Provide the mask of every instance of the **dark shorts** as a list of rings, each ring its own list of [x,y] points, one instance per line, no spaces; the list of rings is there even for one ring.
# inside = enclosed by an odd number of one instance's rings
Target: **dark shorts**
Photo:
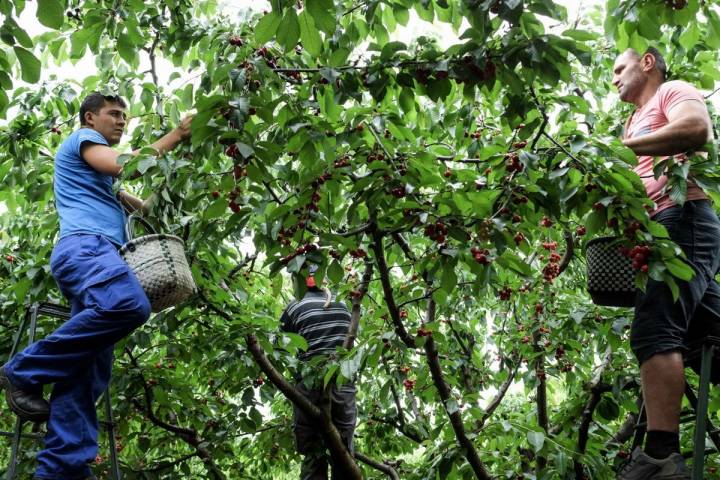
[[[333,423],[341,435],[349,451],[353,453],[353,437],[357,419],[356,396],[356,387],[352,384],[346,384],[342,386],[333,386],[331,393],[331,415]],[[321,434],[317,422],[308,416],[296,406],[294,406],[294,429],[297,451],[302,454],[310,454],[320,449],[324,449]],[[301,384],[297,384],[298,389],[316,406],[321,407],[323,390],[310,390]]]
[[[649,280],[645,292],[638,292],[635,305],[635,316],[631,331],[631,348],[641,364],[656,354],[671,351],[687,352],[687,345],[698,339],[708,335],[720,336],[720,287],[714,278],[720,267],[720,221],[710,202],[706,200],[686,202],[683,207],[675,206],[660,212],[652,219],[666,226],[671,238],[682,248],[696,275],[688,282],[677,280],[680,293],[678,301],[674,301],[669,287],[663,282]]]

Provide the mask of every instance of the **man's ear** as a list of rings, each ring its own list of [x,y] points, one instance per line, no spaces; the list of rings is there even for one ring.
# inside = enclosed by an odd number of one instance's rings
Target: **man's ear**
[[[84,114],[85,125],[91,127],[92,127],[94,122],[91,121],[92,119],[93,112],[89,111],[86,111]]]
[[[651,54],[650,53],[646,53],[641,59],[642,71],[647,72],[654,70],[656,65],[656,61],[655,57]]]

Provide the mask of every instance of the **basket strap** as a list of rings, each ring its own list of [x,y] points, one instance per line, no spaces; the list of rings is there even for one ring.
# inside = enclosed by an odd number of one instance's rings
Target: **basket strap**
[[[156,234],[155,230],[150,224],[150,223],[141,216],[138,215],[134,212],[128,216],[125,226],[126,239],[128,242],[134,238],[133,233],[133,227],[136,220],[140,222],[149,233]]]

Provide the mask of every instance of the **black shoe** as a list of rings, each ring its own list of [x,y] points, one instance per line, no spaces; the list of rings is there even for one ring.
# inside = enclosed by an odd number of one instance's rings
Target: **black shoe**
[[[43,399],[41,394],[33,393],[28,392],[12,385],[5,372],[5,366],[0,367],[0,388],[5,389],[5,396],[10,409],[19,417],[23,420],[39,423],[47,421],[49,417],[50,408],[48,402]]]
[[[630,461],[624,467],[617,477],[617,480],[690,480],[690,475],[686,468],[684,459],[681,454],[675,453],[671,454],[665,459],[655,459],[644,453],[640,447],[636,447],[632,454]]]

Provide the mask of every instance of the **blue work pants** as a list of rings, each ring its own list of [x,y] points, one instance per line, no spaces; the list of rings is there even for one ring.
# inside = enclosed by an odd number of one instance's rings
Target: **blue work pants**
[[[111,375],[114,344],[127,336],[150,317],[150,304],[135,275],[119,255],[116,246],[101,235],[89,234],[76,234],[61,238],[51,255],[51,269],[61,291],[71,304],[71,318],[50,335],[28,347],[13,358],[6,366],[6,373],[11,383],[29,391],[40,391],[45,384],[54,384],[50,400],[50,414],[44,448],[37,456],[36,478],[51,480],[68,480],[83,479],[91,475],[89,463],[95,460],[98,450],[98,424],[95,405],[98,398],[107,387]]]

